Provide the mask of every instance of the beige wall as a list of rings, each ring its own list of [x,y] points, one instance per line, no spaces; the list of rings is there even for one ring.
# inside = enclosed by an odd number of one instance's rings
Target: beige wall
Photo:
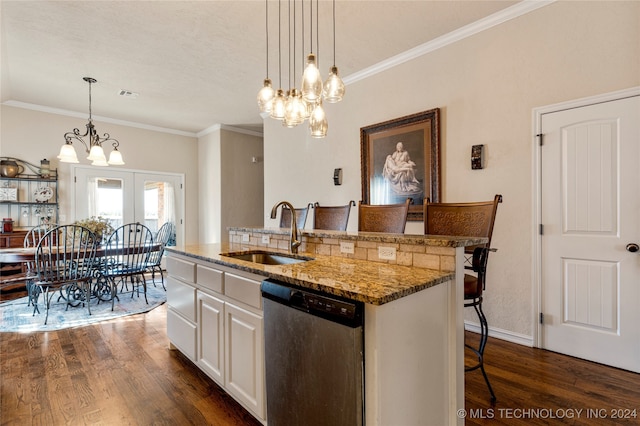
[[[126,164],[122,166],[109,166],[114,168],[145,171],[185,173],[185,242],[194,243],[198,241],[197,227],[188,224],[196,224],[198,220],[198,180],[197,171],[193,166],[197,161],[197,138],[182,136],[103,122],[94,119],[94,123],[100,134],[109,133],[120,142],[120,148]],[[56,157],[64,140],[63,135],[77,127],[84,133],[87,120],[3,105],[1,108],[0,155],[14,157],[37,164],[44,158],[51,160],[51,167],[59,170],[59,181],[60,215],[67,219],[71,218],[72,201],[70,197],[70,169],[68,164],[60,163]],[[81,164],[89,164],[81,146],[74,145]],[[110,147],[105,149],[107,155],[111,151]]]
[[[265,120],[265,224],[276,226],[267,216],[273,204],[284,198],[299,207],[315,201],[328,205],[344,204],[351,199],[360,200],[360,127],[437,107],[441,109],[442,173],[442,195],[445,202],[488,200],[500,192],[505,198],[498,210],[493,242],[498,251],[490,256],[485,311],[492,329],[516,340],[531,341],[533,330],[533,222],[534,191],[532,166],[535,149],[532,122],[532,108],[640,85],[640,2],[557,2],[399,66],[348,86],[342,103],[325,105],[329,122],[329,136],[318,141],[307,136],[306,128],[286,129],[272,119]],[[486,166],[485,170],[471,170],[469,156],[473,144],[486,144]],[[344,175],[342,186],[332,186],[332,170],[342,166]],[[407,225],[407,233],[422,233],[422,223],[412,222]],[[357,229],[357,213],[354,208],[348,229]],[[478,321],[468,311],[467,320]]]
[[[199,235],[201,243],[228,242],[228,226],[262,226],[263,186],[263,137],[236,131],[230,131],[223,127],[199,138],[198,147],[198,165],[200,180],[200,207]],[[255,158],[256,162],[251,161]]]

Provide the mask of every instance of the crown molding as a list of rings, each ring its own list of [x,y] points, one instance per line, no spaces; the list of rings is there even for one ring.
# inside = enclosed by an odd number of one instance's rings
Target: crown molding
[[[474,22],[442,36],[373,65],[343,78],[345,85],[351,84],[387,70],[414,59],[447,46],[461,40],[543,7],[555,2],[557,0],[524,0],[514,5],[482,19]]]
[[[196,133],[149,125],[128,121],[109,118],[107,117],[92,115],[92,120],[99,122],[108,123],[153,131],[172,134],[189,137],[196,137]],[[77,118],[87,119],[87,114],[56,108],[49,107],[17,101],[10,100],[2,103],[2,104],[7,106],[32,110]]]

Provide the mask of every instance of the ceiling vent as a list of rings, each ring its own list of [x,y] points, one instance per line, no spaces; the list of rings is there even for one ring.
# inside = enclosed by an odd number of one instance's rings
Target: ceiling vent
[[[137,93],[122,89],[119,92],[119,96],[135,99],[140,95]]]

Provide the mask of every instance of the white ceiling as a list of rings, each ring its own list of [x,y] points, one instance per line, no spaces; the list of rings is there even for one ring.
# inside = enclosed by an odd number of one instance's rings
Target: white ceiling
[[[195,134],[218,124],[241,127],[261,127],[262,120],[257,109],[256,95],[266,74],[265,1],[9,1],[1,0],[1,101],[13,105],[32,105],[52,110],[58,109],[88,115],[88,84],[81,79],[87,75],[99,80],[92,88],[93,115]],[[514,5],[517,1],[452,0],[428,1],[370,1],[336,0],[336,64],[344,80],[383,61]],[[318,52],[321,74],[325,77],[332,62],[331,1],[320,0],[318,5],[320,37]],[[278,87],[278,1],[269,1],[269,76]],[[286,11],[289,1],[282,1],[282,86],[289,87],[287,46],[288,40]],[[297,41],[296,75],[301,75],[303,49]],[[139,93],[137,100],[118,96],[120,89]],[[305,16],[309,13],[309,2],[304,0]],[[296,12],[300,13],[300,1],[296,0]],[[307,21],[305,32],[308,40],[309,26]]]

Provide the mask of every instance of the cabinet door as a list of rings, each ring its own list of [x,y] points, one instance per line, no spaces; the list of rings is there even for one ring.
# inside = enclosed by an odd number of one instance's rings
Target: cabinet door
[[[224,386],[224,301],[200,291],[198,291],[197,299],[198,331],[198,340],[197,363],[200,368],[221,385]]]
[[[195,361],[196,355],[196,326],[194,323],[187,320],[175,311],[169,306],[167,313],[167,334],[170,341],[174,345],[184,354],[190,359]]]
[[[252,313],[227,302],[225,309],[225,362],[226,370],[225,389],[246,407],[262,419],[265,419],[265,400],[263,338],[263,317]]]

